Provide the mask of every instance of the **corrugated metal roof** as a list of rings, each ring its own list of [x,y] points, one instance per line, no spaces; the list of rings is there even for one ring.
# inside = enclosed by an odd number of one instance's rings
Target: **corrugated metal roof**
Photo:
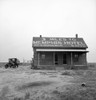
[[[59,37],[61,38],[57,37],[33,37],[33,41],[32,46],[35,47],[53,47],[51,48],[56,47],[70,48],[87,48],[87,46],[83,39],[84,38],[65,38]]]

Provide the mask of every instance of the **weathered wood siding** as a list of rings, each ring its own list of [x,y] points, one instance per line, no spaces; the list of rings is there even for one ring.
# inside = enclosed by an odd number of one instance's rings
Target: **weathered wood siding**
[[[53,65],[53,53],[51,52],[40,52],[40,57],[39,62],[40,60],[40,65]]]

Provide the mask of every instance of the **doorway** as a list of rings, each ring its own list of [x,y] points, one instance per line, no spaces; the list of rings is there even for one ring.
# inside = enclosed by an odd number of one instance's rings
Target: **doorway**
[[[58,65],[58,55],[59,54],[55,53],[55,65]]]
[[[67,64],[67,56],[65,52],[63,55],[63,64]]]

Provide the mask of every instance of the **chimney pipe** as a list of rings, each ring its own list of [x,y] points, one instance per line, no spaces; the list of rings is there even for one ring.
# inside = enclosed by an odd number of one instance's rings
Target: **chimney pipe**
[[[78,38],[78,34],[76,34],[76,38]]]
[[[40,39],[42,36],[43,35],[40,35]]]

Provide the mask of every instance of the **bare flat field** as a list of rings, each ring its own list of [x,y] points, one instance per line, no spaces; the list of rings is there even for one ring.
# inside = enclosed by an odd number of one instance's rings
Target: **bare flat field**
[[[30,69],[30,66],[18,66],[20,67],[15,69],[11,68],[6,69],[3,67],[0,68],[0,100],[96,100],[96,68],[95,66],[91,68],[91,67],[87,70],[34,70]]]

